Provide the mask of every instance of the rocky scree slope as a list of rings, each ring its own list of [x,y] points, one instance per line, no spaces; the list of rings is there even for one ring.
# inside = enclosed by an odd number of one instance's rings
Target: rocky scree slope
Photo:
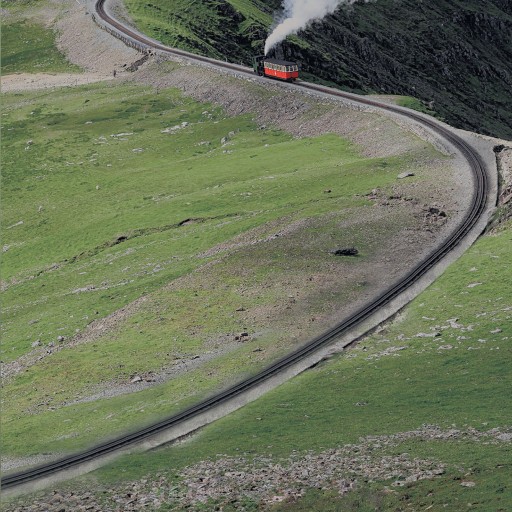
[[[305,78],[327,82],[355,92],[409,95],[421,99],[452,125],[477,132],[512,139],[512,0],[491,0],[484,2],[473,0],[441,0],[434,2],[419,2],[412,0],[374,0],[339,8],[336,12],[289,39],[275,50],[276,56],[299,61]],[[264,41],[273,21],[273,15],[281,6],[281,0],[213,1],[191,4],[183,0],[175,0],[165,5],[127,0],[127,5],[137,25],[165,43],[222,59],[249,64],[253,55],[262,53]]]

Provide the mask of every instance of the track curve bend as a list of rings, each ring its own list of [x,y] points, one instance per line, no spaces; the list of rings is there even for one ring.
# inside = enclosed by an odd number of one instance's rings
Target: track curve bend
[[[341,98],[407,118],[422,126],[450,145],[465,159],[471,170],[474,181],[474,189],[470,207],[462,220],[443,243],[436,250],[413,268],[400,282],[395,284],[374,300],[360,309],[350,317],[254,376],[180,413],[138,431],[51,463],[14,474],[6,475],[1,481],[2,490],[8,494],[16,494],[45,487],[56,480],[62,480],[94,469],[121,453],[148,448],[175,439],[200,427],[236,409],[325,357],[325,348],[347,334],[360,336],[370,328],[364,325],[376,312],[394,302],[417,282],[422,279],[452,251],[462,245],[468,234],[473,233],[473,241],[486,224],[481,218],[492,206],[490,171],[481,155],[470,143],[441,123],[427,116],[368,98],[302,82],[294,86],[319,93]],[[105,0],[98,0],[95,5],[96,16],[101,20],[102,27],[126,43],[144,52],[156,51],[248,75],[254,76],[249,68],[222,62],[167,47],[139,33],[116,20],[105,9]],[[347,346],[355,341],[353,337],[342,345]],[[397,310],[413,297],[409,297],[396,308]]]

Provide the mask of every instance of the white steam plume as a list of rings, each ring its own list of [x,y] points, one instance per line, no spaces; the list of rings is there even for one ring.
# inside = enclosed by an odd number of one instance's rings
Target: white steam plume
[[[265,56],[276,45],[285,39],[288,35],[296,33],[303,28],[309,23],[317,19],[320,19],[329,14],[333,13],[340,4],[354,4],[358,0],[284,0],[283,12],[277,25],[266,41],[265,46]]]

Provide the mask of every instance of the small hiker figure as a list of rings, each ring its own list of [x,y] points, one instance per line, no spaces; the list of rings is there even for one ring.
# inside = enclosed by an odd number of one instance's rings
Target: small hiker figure
[[[114,68],[113,72],[113,76],[115,79],[116,75],[116,71]]]

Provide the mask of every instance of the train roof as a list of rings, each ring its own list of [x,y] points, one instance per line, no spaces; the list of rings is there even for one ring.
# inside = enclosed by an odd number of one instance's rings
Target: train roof
[[[295,62],[283,60],[272,58],[265,58],[264,61],[265,63],[269,63],[284,66],[293,66],[298,64]]]

